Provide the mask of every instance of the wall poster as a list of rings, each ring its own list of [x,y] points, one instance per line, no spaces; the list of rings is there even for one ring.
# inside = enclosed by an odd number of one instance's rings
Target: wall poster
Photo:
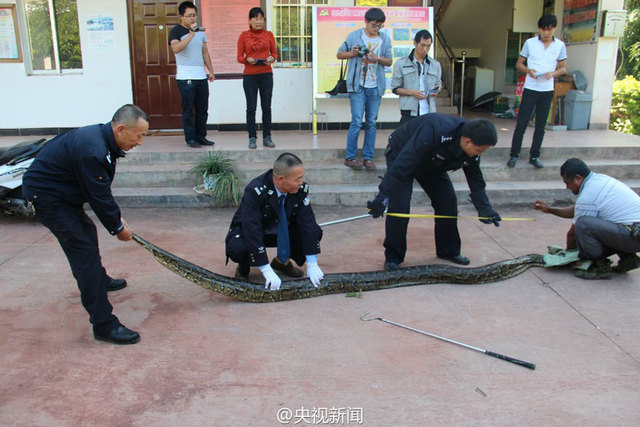
[[[330,90],[335,86],[340,74],[341,61],[336,58],[338,48],[345,40],[348,34],[356,29],[365,28],[364,15],[369,7],[336,7],[314,6],[313,21],[313,89],[315,98],[330,98],[325,92]],[[408,55],[413,48],[413,38],[420,29],[427,29],[433,36],[433,13],[432,8],[405,7],[382,7],[386,18],[385,24],[380,33],[385,33],[391,38],[393,61]],[[389,88],[392,74],[392,67],[385,67],[387,86],[385,97],[395,97]],[[433,56],[433,48],[429,56]]]
[[[585,42],[596,42],[598,20],[599,0],[564,0],[563,24],[562,37],[567,44],[571,44]]]
[[[22,62],[22,60],[16,15],[15,10],[15,4],[0,4],[0,62]]]
[[[249,12],[252,7],[261,7],[260,0],[239,0],[231,2],[224,0],[210,0],[200,3],[201,22],[206,30],[207,44],[216,76],[221,78],[226,75],[234,79],[233,75],[241,77],[245,65],[237,62],[237,42],[241,33],[249,29]]]

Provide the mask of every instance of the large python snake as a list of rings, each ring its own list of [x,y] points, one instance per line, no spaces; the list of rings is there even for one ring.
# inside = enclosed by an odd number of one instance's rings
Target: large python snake
[[[520,274],[532,267],[543,267],[545,263],[542,255],[532,254],[473,268],[463,268],[441,264],[407,267],[392,271],[376,271],[345,273],[326,274],[319,287],[315,288],[307,278],[283,281],[280,290],[267,290],[264,286],[218,274],[191,263],[157,246],[134,234],[133,239],[152,253],[156,260],[172,271],[198,285],[243,302],[261,303],[294,300],[339,293],[349,293],[417,285],[441,283],[473,285],[505,280]]]

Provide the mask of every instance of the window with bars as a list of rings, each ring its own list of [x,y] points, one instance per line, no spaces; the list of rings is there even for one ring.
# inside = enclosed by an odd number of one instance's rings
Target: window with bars
[[[82,69],[82,57],[80,43],[77,4],[76,0],[24,0],[24,7],[28,36],[28,45],[31,73],[50,72],[62,72],[68,70],[75,70]]]
[[[276,40],[278,52],[278,60],[277,65],[284,67],[310,67],[312,60],[312,5],[324,5],[329,4],[329,0],[274,0],[273,7],[273,22],[272,31]]]

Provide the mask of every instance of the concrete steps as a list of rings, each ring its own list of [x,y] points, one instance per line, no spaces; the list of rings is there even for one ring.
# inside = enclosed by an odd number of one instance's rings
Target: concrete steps
[[[495,147],[483,155],[482,166],[490,199],[494,205],[527,205],[536,199],[554,200],[560,202],[573,200],[571,193],[565,189],[559,175],[559,167],[566,158],[579,157],[585,160],[594,171],[617,177],[638,191],[640,187],[640,150],[636,147],[573,147],[549,147],[544,149],[545,169],[536,169],[529,165],[525,155],[515,168],[506,168],[509,151],[507,147]],[[192,174],[190,170],[203,154],[195,151],[129,153],[119,164],[113,187],[114,196],[122,207],[213,207],[216,203],[211,197],[195,193],[192,188],[203,181]],[[353,171],[343,165],[344,149],[329,148],[325,149],[302,149],[294,151],[305,161],[306,171],[305,180],[310,183],[313,204],[321,205],[365,206],[367,201],[375,196],[380,177],[386,170],[382,149],[377,149],[375,159],[379,169],[375,171]],[[241,179],[245,183],[271,167],[274,158],[284,151],[276,150],[228,150],[228,154],[237,161]],[[467,204],[469,191],[463,172],[459,170],[450,173],[460,204]],[[417,183],[414,188],[413,205],[429,205],[428,199]]]

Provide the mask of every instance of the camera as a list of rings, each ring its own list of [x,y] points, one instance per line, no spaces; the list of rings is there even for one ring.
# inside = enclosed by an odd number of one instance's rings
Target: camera
[[[192,30],[195,32],[198,32],[205,31],[205,27],[196,27]]]
[[[353,47],[357,47],[359,49],[357,55],[361,58],[365,56],[369,55],[370,51],[367,47],[362,47],[358,45],[357,45]]]

